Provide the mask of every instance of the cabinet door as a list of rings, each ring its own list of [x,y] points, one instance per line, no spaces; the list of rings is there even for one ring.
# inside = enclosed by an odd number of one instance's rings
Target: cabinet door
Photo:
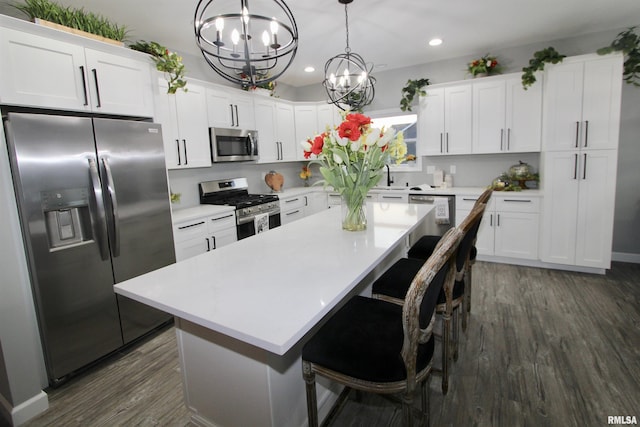
[[[546,78],[544,118],[544,142],[546,151],[557,151],[574,149],[579,147],[583,84],[583,63],[579,62],[558,64],[549,66]]]
[[[210,241],[204,236],[199,236],[188,240],[177,242],[175,242],[176,260],[178,262],[206,252],[210,249]]]
[[[338,108],[333,104],[322,103],[317,106],[317,115],[318,133],[324,132],[328,126],[332,128],[338,125],[341,121],[340,113]]]
[[[610,268],[612,245],[617,159],[617,150],[595,150],[581,153],[579,178],[580,188],[578,202],[576,251],[576,265],[600,268]]]
[[[305,212],[306,216],[312,215],[325,210],[328,209],[328,195],[323,191],[321,192],[311,192],[306,196],[308,201],[307,207],[305,208]]]
[[[439,155],[444,153],[444,88],[427,89],[427,95],[419,97],[419,121],[418,134],[419,144],[418,142],[419,155]]]
[[[0,100],[2,104],[30,106],[80,111],[90,111],[90,102],[86,84],[87,73],[83,46],[58,41],[5,28],[0,28],[0,79]]]
[[[304,207],[300,207],[285,211],[282,211],[281,216],[281,221],[282,225],[284,225],[300,219],[304,218],[306,214]]]
[[[288,161],[298,160],[298,153],[302,153],[302,149],[298,143],[296,143],[295,126],[295,117],[293,105],[288,103],[280,102],[276,102],[276,132],[277,140],[281,145],[281,160]]]
[[[91,104],[93,111],[102,113],[117,114],[144,117],[153,117],[153,102],[152,73],[150,61],[142,61],[111,54],[90,49],[85,49]]]
[[[171,95],[167,93],[167,81],[162,77],[158,77],[158,87],[155,93],[154,100],[154,121],[161,124],[166,166],[169,169],[175,169],[181,167],[182,163],[182,149],[179,138],[175,95]]]
[[[471,85],[463,85],[445,88],[445,111],[444,116],[445,122],[445,132],[444,145],[446,154],[470,154],[472,141],[472,90]]]
[[[505,120],[506,108],[505,104],[506,98],[506,86],[504,80],[492,80],[487,82],[473,83],[473,153],[499,153],[507,150],[507,131],[505,125]]]
[[[538,84],[531,85],[526,91],[522,86],[521,76],[506,79],[506,117],[504,141],[504,149],[509,152],[539,152],[541,148],[542,118],[542,98],[543,76],[537,76]]]
[[[493,209],[489,210],[486,210],[483,216],[477,235],[475,246],[479,255],[494,255],[494,232],[496,217],[496,215]],[[468,216],[471,211],[464,209],[456,209],[456,226],[459,226],[462,221]]]
[[[618,147],[622,78],[622,59],[618,54],[584,62],[584,92],[583,99],[581,144],[583,148],[594,149],[614,149]]]
[[[579,183],[579,154],[575,150],[565,152],[549,152],[544,154],[542,175],[547,183],[544,192],[542,233],[540,255],[542,261],[562,264],[573,265],[575,261],[576,229]]]
[[[233,90],[231,96],[231,100],[234,107],[235,119],[237,126],[241,129],[250,130],[254,130],[256,127],[253,100],[253,96],[240,90]]]
[[[538,258],[538,246],[539,232],[538,234],[539,215],[535,214],[515,212],[496,212],[494,234],[494,255],[499,256],[537,260]]]
[[[259,99],[254,100],[254,106],[256,125],[256,129],[258,132],[259,163],[268,163],[277,161],[281,158],[280,151],[280,145],[276,139],[276,113],[274,101],[270,99]]]
[[[237,230],[235,226],[233,228],[229,228],[216,231],[210,238],[210,250],[218,249],[219,248],[235,242],[237,241]]]
[[[167,96],[175,98],[179,139],[178,145],[182,148],[181,162],[181,167],[189,168],[204,167],[211,166],[211,160],[208,129],[208,123],[206,105],[206,94],[204,88],[190,83],[187,92],[179,90],[175,94]]]
[[[300,147],[300,143],[309,139],[311,139],[316,135],[320,133],[318,129],[317,108],[315,104],[305,104],[301,105],[295,105],[294,109],[295,117],[295,139],[297,143],[296,152],[297,158],[300,160],[304,160],[303,150]]]
[[[227,94],[224,90],[211,88],[207,88],[206,93],[206,98],[208,118],[208,123],[209,127],[216,127],[227,128],[232,127],[232,114],[234,114],[234,108]]]

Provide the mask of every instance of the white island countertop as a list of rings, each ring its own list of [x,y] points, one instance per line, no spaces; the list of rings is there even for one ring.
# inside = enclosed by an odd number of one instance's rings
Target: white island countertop
[[[282,356],[343,299],[417,226],[432,209],[432,205],[383,204],[371,203],[367,205],[367,231],[351,232],[341,230],[340,209],[331,209],[180,262],[115,285],[115,292],[209,329]]]

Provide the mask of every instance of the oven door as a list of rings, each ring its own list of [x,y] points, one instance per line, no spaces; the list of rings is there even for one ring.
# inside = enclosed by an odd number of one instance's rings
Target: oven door
[[[257,135],[257,131],[230,129],[210,128],[211,157],[213,162],[224,162],[257,160],[258,156]]]
[[[255,225],[255,217],[251,216],[253,217],[248,217],[237,220],[237,236],[238,240],[240,240],[252,236],[256,234]],[[280,211],[269,213],[269,229],[281,226],[281,220]]]

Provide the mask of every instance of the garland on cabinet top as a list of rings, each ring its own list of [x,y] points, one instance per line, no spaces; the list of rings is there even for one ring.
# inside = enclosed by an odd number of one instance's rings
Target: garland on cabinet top
[[[402,95],[400,104],[402,111],[412,111],[411,105],[416,95],[425,96],[427,92],[421,88],[430,84],[429,79],[424,79],[413,80],[409,79],[407,82],[406,86],[401,89]]]
[[[171,94],[175,94],[179,88],[186,92],[186,80],[184,76],[185,68],[182,62],[182,57],[176,53],[170,51],[165,47],[154,41],[148,42],[143,40],[129,46],[131,49],[143,52],[151,55],[156,65],[156,69],[167,74],[168,89],[167,93]]]

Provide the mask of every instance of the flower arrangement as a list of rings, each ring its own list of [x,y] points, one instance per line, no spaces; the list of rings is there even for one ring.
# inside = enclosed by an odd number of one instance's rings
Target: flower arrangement
[[[403,161],[407,153],[407,149],[402,132],[396,133],[393,128],[373,128],[371,118],[359,113],[347,113],[343,121],[334,129],[329,129],[313,138],[302,142],[304,157],[320,164],[320,172],[324,178],[322,182],[326,186],[330,186],[341,195],[344,208],[342,225],[344,229],[352,231],[362,230],[366,228],[364,205],[368,191],[379,182],[383,174],[385,165],[392,159],[399,163]]]
[[[488,54],[480,58],[472,61],[468,64],[468,72],[475,77],[479,74],[485,73],[488,75],[499,72],[499,63],[496,57],[495,57]]]
[[[304,181],[304,185],[308,187],[308,181],[311,177],[312,175],[310,167],[308,165],[306,166],[302,166],[302,168],[299,174],[299,177]]]
[[[167,80],[168,82],[168,94],[175,94],[180,87],[186,92],[187,90],[185,87],[187,83],[184,77],[185,68],[182,62],[182,58],[176,53],[170,51],[165,47],[156,42],[147,42],[143,40],[129,46],[132,49],[140,51],[151,55],[157,70],[168,74]]]

